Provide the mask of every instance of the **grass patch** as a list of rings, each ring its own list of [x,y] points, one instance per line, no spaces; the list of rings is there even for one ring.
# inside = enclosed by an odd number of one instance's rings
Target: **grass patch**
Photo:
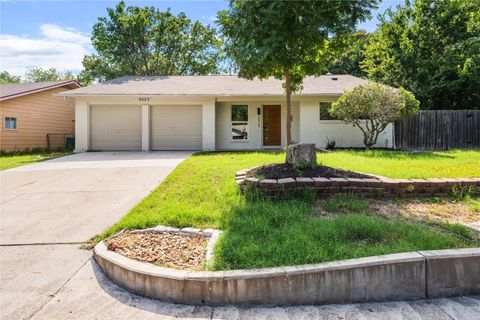
[[[480,214],[480,198],[474,198],[470,196],[469,196],[464,199],[464,200],[470,210],[472,211]],[[480,219],[480,216],[479,217]]]
[[[330,212],[341,212],[362,213],[366,212],[369,208],[368,200],[362,198],[355,194],[348,193],[346,194],[335,195],[326,199],[323,205],[325,209]]]
[[[182,227],[188,226],[221,228],[225,231],[216,248],[216,258],[214,269],[250,268],[313,263],[366,256],[409,251],[478,246],[479,242],[465,227],[458,225],[453,226],[442,223],[417,223],[401,218],[387,218],[364,214],[369,209],[366,200],[350,195],[327,199],[326,205],[332,212],[345,211],[343,215],[333,215],[327,218],[320,218],[315,213],[315,199],[308,193],[298,195],[295,199],[274,202],[260,199],[254,194],[247,197],[241,193],[234,180],[235,171],[253,166],[284,161],[284,152],[233,152],[229,153],[202,153],[194,155],[183,162],[171,173],[163,183],[116,224],[101,234],[97,239],[106,237],[122,229],[144,228],[161,224]]]
[[[14,153],[2,153],[0,157],[0,171],[9,169],[38,162],[39,162],[56,158],[71,154],[71,152],[67,151],[43,151],[41,152],[36,152]]]
[[[472,177],[477,177],[480,170],[480,150],[454,150],[448,151],[410,152],[401,152],[381,150],[358,151],[346,150],[339,150],[333,152],[317,154],[318,162],[328,166],[367,173],[370,173],[395,178],[426,178],[441,177],[445,178]]]
[[[222,227],[225,231],[216,248],[216,256],[214,268],[218,270],[227,269],[270,267],[276,266],[315,263],[368,256],[411,251],[478,246],[479,242],[471,230],[460,225],[450,225],[438,222],[432,223],[417,223],[404,219],[388,219],[372,215],[354,214],[339,215],[328,218],[312,218],[313,204],[302,200],[289,200],[278,203],[267,201],[255,203],[247,203],[226,215]]]
[[[222,215],[244,202],[245,200],[234,180],[234,175],[236,171],[250,167],[275,162],[283,162],[285,153],[279,152],[232,152],[230,153],[202,153],[196,154],[184,161],[162,182],[160,186],[141,202],[126,216],[113,226],[100,235],[101,238],[106,237],[122,229],[143,228],[163,224],[181,227],[191,226],[219,228]]]

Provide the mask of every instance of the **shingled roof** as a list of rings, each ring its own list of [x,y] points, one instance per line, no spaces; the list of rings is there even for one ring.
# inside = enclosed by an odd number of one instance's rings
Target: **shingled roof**
[[[8,84],[0,84],[0,100],[5,100],[15,98],[21,96],[39,92],[65,86],[72,88],[80,88],[80,85],[74,80],[62,80],[64,81],[41,82],[24,83]]]
[[[279,96],[284,94],[281,80],[271,78],[264,80],[248,80],[233,76],[217,75],[219,76],[165,76],[151,77],[127,76],[61,93],[62,96],[86,96],[109,95],[168,95],[217,96]],[[317,77],[306,77],[303,82],[303,89],[297,95],[305,96],[324,95],[338,95],[368,81],[351,75],[325,75]]]

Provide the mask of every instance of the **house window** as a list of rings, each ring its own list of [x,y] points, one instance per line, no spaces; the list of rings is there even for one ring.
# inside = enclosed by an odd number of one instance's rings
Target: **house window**
[[[4,128],[7,129],[13,130],[17,129],[17,119],[14,117],[5,117],[4,122]]]
[[[247,141],[248,139],[249,128],[248,127],[248,105],[232,105],[231,110],[231,139],[234,141]]]
[[[320,102],[319,108],[320,120],[338,120],[330,114],[329,110],[332,104],[332,102]]]

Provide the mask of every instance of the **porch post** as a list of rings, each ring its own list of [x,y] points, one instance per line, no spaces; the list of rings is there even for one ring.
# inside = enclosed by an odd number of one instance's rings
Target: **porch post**
[[[299,135],[298,142],[305,143],[317,143],[316,138],[320,129],[319,124],[319,103],[314,99],[307,97],[300,99],[299,106]]]
[[[148,105],[142,105],[142,151],[149,151],[150,149],[150,130],[151,132],[150,125],[150,106]]]
[[[215,97],[206,101],[202,105],[202,151],[214,151],[215,149]]]

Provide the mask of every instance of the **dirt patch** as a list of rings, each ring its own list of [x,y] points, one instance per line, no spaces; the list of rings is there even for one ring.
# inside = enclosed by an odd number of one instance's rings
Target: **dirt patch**
[[[186,235],[178,233],[157,233],[147,232],[145,233],[124,233],[107,240],[106,243],[108,249],[129,258],[154,264],[159,266],[185,270],[205,270],[205,264],[206,248],[209,238],[202,235]]]
[[[413,201],[400,204],[404,214],[411,217],[425,219],[425,218],[436,219],[452,223],[460,222],[465,223],[469,223],[478,222],[480,219],[480,212],[476,212],[470,209],[468,205],[462,202],[445,201],[433,202],[423,202],[419,200],[413,200]]]
[[[368,208],[363,214],[378,215],[387,218],[396,218],[401,217],[409,219],[422,220],[433,220],[451,223],[464,223],[476,225],[480,225],[480,212],[472,209],[465,203],[461,201],[454,201],[446,199],[442,199],[433,201],[428,201],[428,199],[410,199],[400,200],[396,199],[388,200],[365,199],[368,201]],[[318,200],[316,210],[316,215],[327,217],[342,214],[348,214],[355,213],[350,210],[344,209],[333,212],[326,209],[325,200]]]
[[[314,168],[298,170],[287,164],[270,164],[254,169],[247,173],[247,177],[253,177],[269,179],[276,179],[302,177],[314,177],[337,178],[373,178],[370,176],[350,171],[332,168],[327,166],[318,166]]]

